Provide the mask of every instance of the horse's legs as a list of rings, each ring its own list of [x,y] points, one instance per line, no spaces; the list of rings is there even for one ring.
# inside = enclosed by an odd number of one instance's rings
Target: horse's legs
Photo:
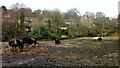
[[[21,52],[23,51],[24,46],[22,46],[24,45],[20,46]]]
[[[21,47],[19,45],[18,49],[19,47],[19,51],[21,51]]]
[[[35,42],[34,44],[36,47],[37,42]]]
[[[13,53],[15,49],[12,45],[12,51]]]
[[[12,46],[12,52],[16,51],[16,47]]]
[[[15,51],[14,50],[14,47],[12,45],[11,52]]]
[[[35,41],[33,42],[36,47],[37,42]]]
[[[15,53],[17,51],[15,46],[14,49]]]
[[[19,49],[22,53],[23,49],[23,46],[19,46]]]
[[[35,47],[36,45],[36,43],[34,41],[31,45],[31,47]],[[32,44],[33,44],[33,45],[32,46]]]

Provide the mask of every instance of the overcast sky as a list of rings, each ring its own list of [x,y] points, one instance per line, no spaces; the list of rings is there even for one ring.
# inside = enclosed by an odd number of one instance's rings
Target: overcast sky
[[[46,9],[52,10],[56,8],[57,8],[62,12],[66,12],[68,9],[73,8],[77,8],[80,12],[82,16],[86,11],[94,12],[92,13],[101,12],[106,13],[104,14],[108,17],[114,17],[118,15],[118,3],[120,0],[0,0],[0,6],[4,5],[5,7],[6,5],[7,9],[9,9],[11,5],[17,3],[15,2],[23,3],[27,6],[25,7],[30,7],[32,10],[41,9],[41,10]]]

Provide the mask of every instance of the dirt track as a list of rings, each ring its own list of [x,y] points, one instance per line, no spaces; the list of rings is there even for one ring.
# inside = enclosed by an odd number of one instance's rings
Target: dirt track
[[[97,41],[92,39],[81,38],[78,38],[76,39],[62,40],[60,45],[56,45],[55,46],[54,41],[39,41],[40,45],[39,43],[36,47],[32,47],[28,48],[27,45],[24,49],[24,52],[11,52],[9,47],[7,47],[7,43],[3,43],[2,47],[3,45],[4,47],[2,53],[3,61],[2,65],[5,66],[82,66],[97,66],[95,65],[104,66],[104,65],[111,66],[117,66],[118,64],[118,52],[117,54],[118,48],[117,39],[115,38],[110,38],[112,39],[105,38],[101,41]]]

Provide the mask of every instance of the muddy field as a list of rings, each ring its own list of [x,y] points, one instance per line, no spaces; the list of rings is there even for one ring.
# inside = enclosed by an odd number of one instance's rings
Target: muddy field
[[[118,39],[115,37],[106,37],[101,41],[97,41],[93,39],[91,38],[93,37],[88,37],[90,38],[81,38],[65,40],[61,40],[61,44],[60,45],[56,45],[55,46],[54,41],[42,41],[44,40],[38,41],[40,43],[36,45],[38,46],[33,47],[29,46],[31,47],[26,46],[24,49],[24,52],[12,52],[10,51],[10,47],[7,46],[7,42],[3,42],[2,47],[3,45],[2,54],[2,65],[5,66],[117,66],[118,64]]]

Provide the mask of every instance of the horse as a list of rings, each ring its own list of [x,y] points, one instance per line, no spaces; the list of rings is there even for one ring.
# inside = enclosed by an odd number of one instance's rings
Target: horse
[[[102,41],[103,38],[101,37],[93,37],[93,39],[100,41]]]
[[[60,44],[61,43],[59,39],[55,39],[55,44]]]
[[[17,46],[21,52],[22,51],[23,51],[24,46],[24,42],[22,40],[16,39],[12,39],[8,41],[10,42],[8,43],[11,48],[12,46],[13,51],[16,51]]]
[[[102,39],[102,37],[99,37],[98,40],[101,41]]]
[[[36,39],[24,37],[22,40],[24,43],[25,44],[30,44],[28,45],[34,44],[36,47],[36,43],[37,45],[38,43]]]

